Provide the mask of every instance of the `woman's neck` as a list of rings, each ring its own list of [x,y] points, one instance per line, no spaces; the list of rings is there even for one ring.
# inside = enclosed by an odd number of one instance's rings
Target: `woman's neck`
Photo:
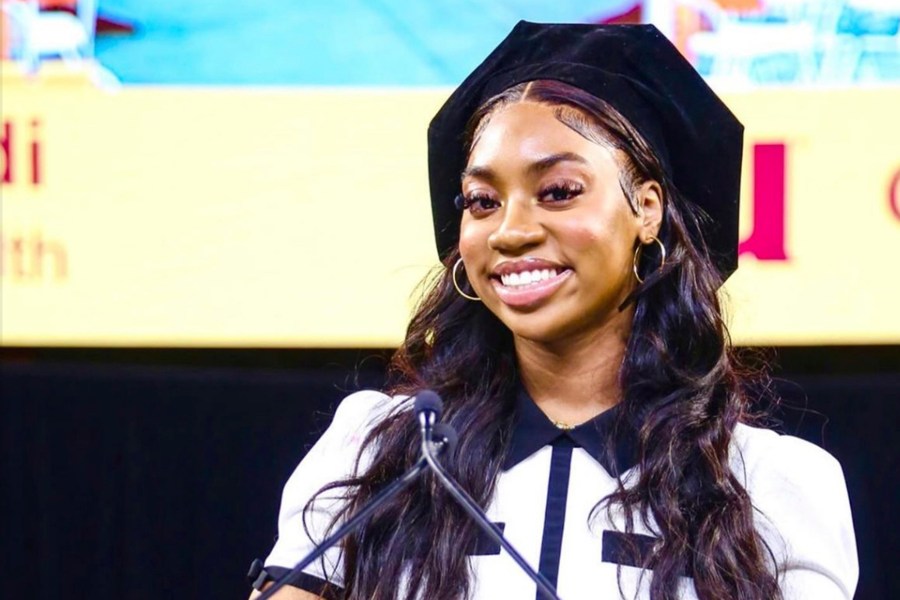
[[[618,332],[599,332],[573,340],[567,340],[563,343],[547,344],[516,338],[515,345],[522,383],[539,408],[553,421],[573,426],[589,420],[618,403],[622,397],[618,378],[628,337]]]

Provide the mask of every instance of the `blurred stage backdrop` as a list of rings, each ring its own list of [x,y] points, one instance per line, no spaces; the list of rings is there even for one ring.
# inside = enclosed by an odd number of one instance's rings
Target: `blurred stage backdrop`
[[[38,598],[243,597],[246,566],[271,546],[280,487],[345,392],[382,382],[384,362],[401,339],[422,278],[435,268],[425,163],[427,122],[455,85],[502,39],[516,21],[655,22],[711,82],[746,126],[740,268],[724,290],[735,343],[774,349],[782,429],[824,446],[843,462],[855,511],[862,575],[857,599],[900,598],[900,584],[888,567],[898,555],[897,491],[900,378],[900,4],[897,0],[463,1],[402,2],[398,0],[210,2],[111,0],[3,0],[2,63],[0,318],[2,361],[3,543],[10,591]]]

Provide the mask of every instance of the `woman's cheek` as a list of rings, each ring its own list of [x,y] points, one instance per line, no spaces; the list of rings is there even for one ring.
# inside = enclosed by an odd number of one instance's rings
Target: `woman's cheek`
[[[478,227],[474,224],[464,222],[461,226],[459,242],[459,251],[465,262],[468,264],[477,259],[479,254],[484,253],[487,249],[486,236],[482,235]]]
[[[573,225],[573,226],[565,228],[560,232],[562,239],[561,241],[568,247],[579,252],[589,251],[595,249],[603,243],[605,236],[602,232],[592,228],[586,228],[581,225]]]

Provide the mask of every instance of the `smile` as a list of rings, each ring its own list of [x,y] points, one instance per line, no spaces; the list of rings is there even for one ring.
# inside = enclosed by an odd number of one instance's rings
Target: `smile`
[[[552,295],[572,275],[573,271],[560,265],[548,263],[544,261],[527,260],[519,262],[503,264],[496,269],[492,277],[492,284],[499,299],[506,305],[516,308],[534,308]]]
[[[500,280],[503,285],[509,287],[516,287],[525,286],[554,278],[558,276],[557,269],[548,269],[528,271],[518,273],[512,273],[501,275]]]

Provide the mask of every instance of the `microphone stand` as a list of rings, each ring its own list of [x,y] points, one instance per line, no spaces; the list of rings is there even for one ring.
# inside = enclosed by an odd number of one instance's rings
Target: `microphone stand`
[[[427,460],[423,457],[409,470],[379,493],[332,534],[320,543],[287,574],[279,579],[274,585],[264,591],[256,600],[267,600],[285,585],[293,579],[304,569],[342,539],[359,528],[382,504],[401,491],[416,479],[428,466]],[[444,443],[439,448],[444,449]],[[434,452],[429,447],[429,453]]]
[[[408,471],[385,488],[334,532],[319,544],[287,574],[255,599],[268,600],[280,589],[347,535],[359,528],[381,505],[409,485],[425,470],[430,468],[440,482],[483,531],[504,549],[537,586],[539,592],[545,599],[560,600],[554,588],[544,576],[534,570],[505,538],[499,530],[487,517],[475,501],[454,481],[437,460],[437,451],[451,451],[457,440],[457,434],[450,424],[436,424],[443,409],[439,396],[430,390],[425,390],[416,397],[415,412],[419,420],[422,439],[421,446],[422,458]],[[436,431],[443,439],[436,444],[433,437]]]
[[[550,600],[560,600],[552,584],[541,574],[534,570],[505,538],[500,531],[488,518],[477,503],[455,482],[438,461],[431,447],[432,441],[432,431],[430,427],[423,427],[423,436],[421,449],[423,457],[441,484],[454,498],[457,502],[486,534],[506,551],[526,574],[534,581],[543,597]]]

